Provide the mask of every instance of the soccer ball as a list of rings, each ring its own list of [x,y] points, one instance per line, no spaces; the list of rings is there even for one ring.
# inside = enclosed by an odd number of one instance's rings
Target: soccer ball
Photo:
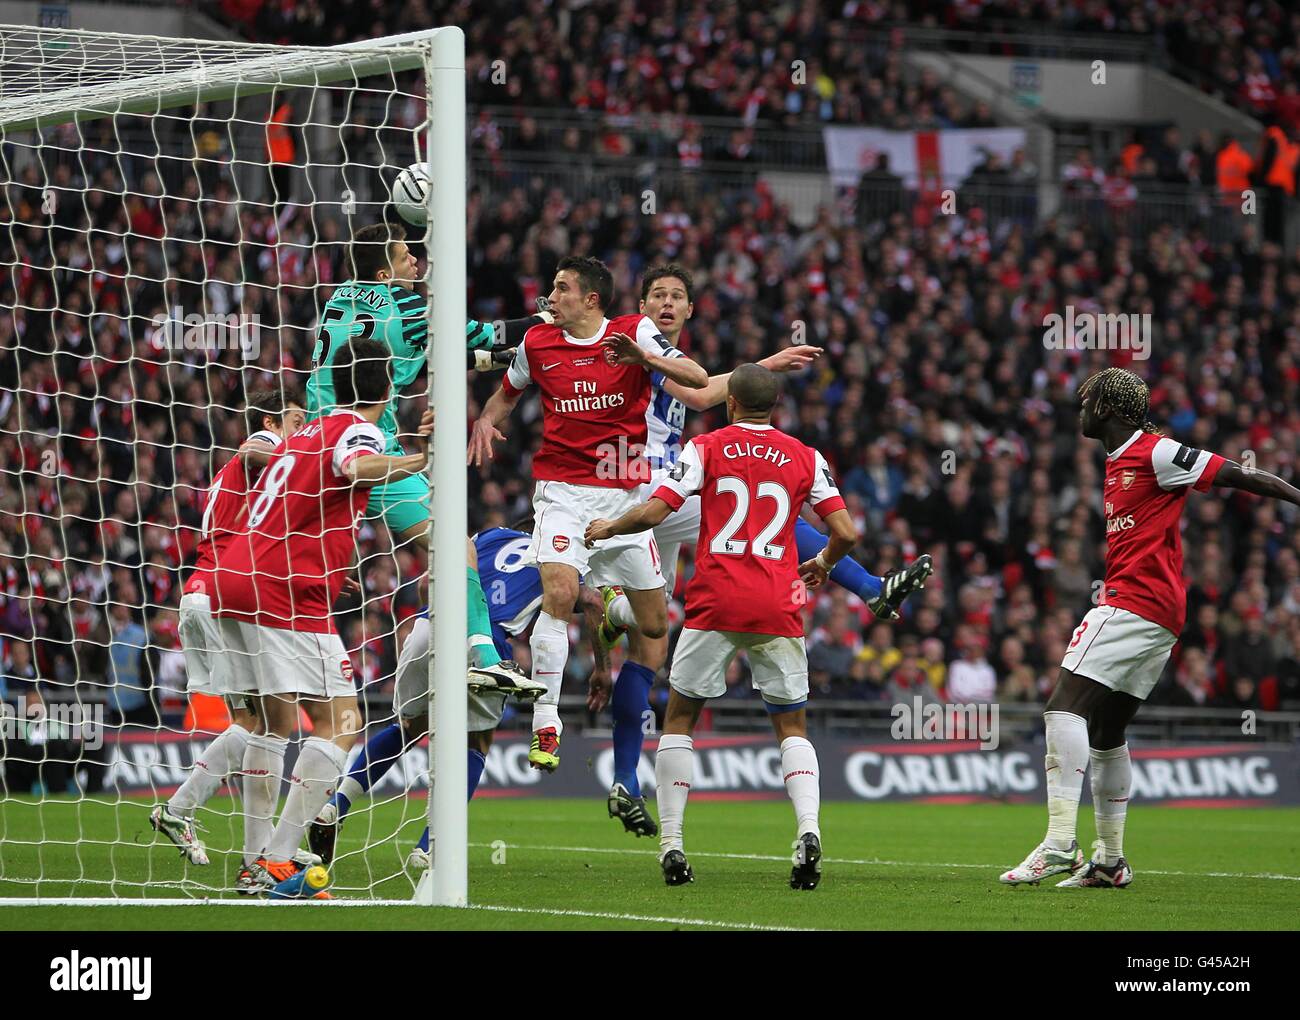
[[[394,181],[391,190],[392,201],[400,217],[413,226],[424,227],[427,223],[428,214],[427,203],[431,182],[428,165],[423,163],[415,163],[401,171]]]

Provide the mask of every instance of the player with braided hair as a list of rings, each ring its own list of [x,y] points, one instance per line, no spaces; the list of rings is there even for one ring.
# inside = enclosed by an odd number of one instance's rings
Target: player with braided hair
[[[1135,423],[1141,431],[1160,436],[1160,431],[1149,419],[1150,394],[1148,386],[1135,372],[1119,367],[1112,367],[1093,374],[1081,385],[1078,392],[1081,401],[1086,401],[1094,392],[1099,406],[1113,410],[1121,420]]]
[[[1036,883],[1055,874],[1072,873],[1058,888],[1125,887],[1134,875],[1123,854],[1122,842],[1131,783],[1130,759],[1125,729],[1159,679],[1185,621],[1186,603],[1179,521],[1187,492],[1218,485],[1300,504],[1300,491],[1280,478],[1164,437],[1149,419],[1150,392],[1146,383],[1132,371],[1113,366],[1088,378],[1079,389],[1081,434],[1101,442],[1107,454],[1103,495],[1107,540],[1106,571],[1099,604],[1087,613],[1074,634],[1062,660],[1057,683],[1045,709],[1046,747],[1045,764],[1049,820],[1046,837],[1018,866],[1000,876],[1004,884]],[[1086,863],[1076,838],[1076,822],[1083,778],[1089,767],[1098,838],[1092,858]]]

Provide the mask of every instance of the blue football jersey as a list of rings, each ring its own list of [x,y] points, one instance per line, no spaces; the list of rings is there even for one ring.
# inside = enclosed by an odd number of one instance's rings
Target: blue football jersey
[[[665,378],[661,372],[652,372],[651,376],[652,394],[647,420],[646,454],[651,470],[669,469],[675,466],[682,447],[681,441],[686,419],[686,406],[669,394],[663,387]]]
[[[504,528],[489,528],[474,536],[480,581],[487,603],[494,644],[502,658],[512,659],[514,654],[508,637],[523,635],[533,623],[540,610],[542,601],[542,584],[538,567],[524,565],[522,561],[531,539],[528,534]],[[426,606],[419,615],[428,616],[428,610]]]
[[[531,540],[529,534],[504,528],[489,528],[477,534],[474,539],[478,560],[478,572],[493,626],[501,625],[508,634],[516,635],[524,633],[533,622],[540,609],[542,600],[542,583],[538,567],[524,565],[523,560]]]

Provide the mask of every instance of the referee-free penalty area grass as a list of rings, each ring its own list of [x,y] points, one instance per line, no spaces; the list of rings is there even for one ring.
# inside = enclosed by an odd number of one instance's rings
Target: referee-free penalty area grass
[[[373,902],[410,900],[414,885],[401,866],[423,825],[424,800],[393,800],[354,811],[341,832],[331,904],[278,904],[237,898],[229,891],[237,873],[240,826],[233,801],[216,797],[199,816],[213,863],[206,868],[183,864],[175,848],[149,829],[147,801],[10,798],[0,802],[0,930],[399,929],[729,929],[1293,929],[1300,925],[1300,809],[1178,809],[1135,806],[1130,813],[1125,848],[1137,878],[1126,890],[1057,890],[1052,879],[1037,887],[1003,888],[997,875],[1023,858],[1045,831],[1045,809],[1032,805],[824,804],[823,809],[824,878],[818,890],[798,893],[788,887],[794,815],[786,801],[692,802],[686,815],[686,848],[697,876],[693,885],[668,889],[660,877],[654,841],[632,837],[606,815],[604,801],[484,798],[470,805],[470,909],[457,910]],[[117,904],[33,905],[37,898],[122,899]],[[1094,835],[1091,811],[1080,814],[1080,843],[1087,847]]]

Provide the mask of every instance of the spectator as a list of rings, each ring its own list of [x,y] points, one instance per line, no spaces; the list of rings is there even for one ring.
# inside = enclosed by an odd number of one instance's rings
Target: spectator
[[[287,99],[282,101],[271,111],[266,124],[266,158],[270,176],[272,201],[277,204],[288,202],[291,198],[291,168],[296,161],[296,147],[293,136],[293,124],[294,111],[291,103]]]
[[[109,677],[111,705],[114,713],[113,724],[118,726],[133,725],[144,727],[157,727],[160,723],[152,681],[153,670],[147,660],[149,647],[145,628],[133,619],[130,606],[116,601],[110,608],[111,634],[109,651],[110,667]]]
[[[1166,699],[1168,704],[1179,707],[1193,707],[1207,705],[1214,697],[1214,686],[1208,658],[1200,648],[1189,648],[1184,650],[1174,673],[1174,687]]]
[[[1254,161],[1235,137],[1225,134],[1221,141],[1220,148],[1215,158],[1217,174],[1217,184],[1226,204],[1236,204],[1240,202],[1242,194],[1251,187],[1251,178],[1255,165]]]
[[[960,656],[949,665],[946,692],[947,701],[956,704],[984,704],[993,702],[996,697],[996,677],[993,669],[986,659],[984,653],[984,641],[978,633],[969,628],[959,628],[956,642]]]
[[[857,185],[855,204],[857,225],[860,230],[868,230],[873,224],[888,220],[893,214],[902,210],[904,196],[902,179],[890,171],[888,153],[881,152],[877,155],[875,164],[872,169],[863,173]]]

